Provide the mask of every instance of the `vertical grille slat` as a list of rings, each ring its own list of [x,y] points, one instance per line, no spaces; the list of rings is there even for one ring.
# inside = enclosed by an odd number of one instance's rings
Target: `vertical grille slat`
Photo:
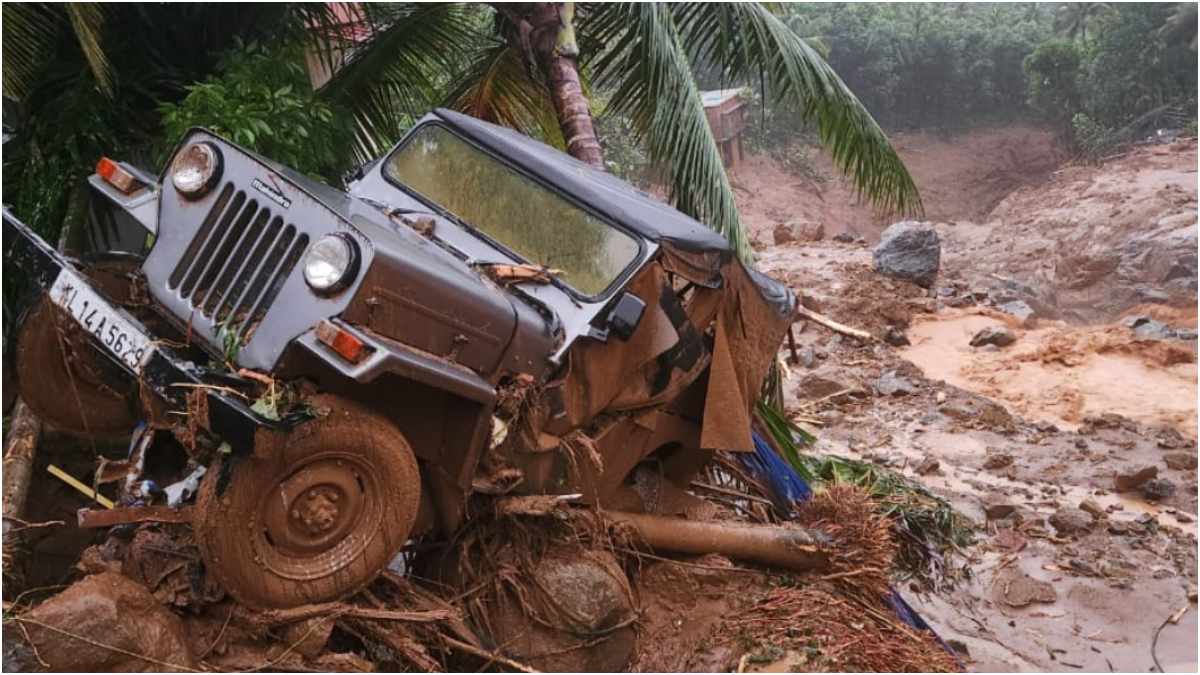
[[[213,335],[230,330],[244,343],[249,342],[256,326],[265,315],[308,244],[310,238],[271,210],[270,205],[249,198],[246,192],[227,182],[169,275],[168,287],[193,310],[196,319],[208,321]]]

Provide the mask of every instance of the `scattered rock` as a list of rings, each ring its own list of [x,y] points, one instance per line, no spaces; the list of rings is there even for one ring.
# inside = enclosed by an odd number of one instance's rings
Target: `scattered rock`
[[[1081,437],[1074,439],[1074,446],[1078,449],[1082,450],[1086,450],[1088,447],[1087,441]]]
[[[940,462],[931,456],[927,456],[915,467],[914,471],[919,475],[928,475],[937,471],[940,467]]]
[[[1002,520],[1011,516],[1016,512],[1018,507],[1013,504],[1005,502],[998,502],[985,505],[984,510],[985,515],[988,520]]]
[[[814,351],[811,347],[804,347],[798,350],[797,355],[799,363],[809,370],[815,366],[817,357]]]
[[[1015,334],[1009,329],[1003,326],[991,326],[982,329],[975,334],[971,339],[969,344],[973,347],[981,347],[987,345],[994,345],[998,347],[1002,347],[1014,344],[1017,338]]]
[[[1109,522],[1107,530],[1109,534],[1118,535],[1124,535],[1128,533],[1129,529],[1129,523],[1125,521],[1114,520]]]
[[[890,226],[882,233],[880,243],[874,248],[874,261],[876,271],[883,275],[911,281],[927,289],[933,285],[940,267],[940,240],[936,231],[931,224],[914,221],[901,221]]]
[[[1194,518],[1188,514],[1181,511],[1175,514],[1176,520],[1181,523],[1185,523],[1185,524],[1194,522]]]
[[[840,382],[832,379],[815,374],[810,374],[802,377],[797,386],[796,393],[800,398],[813,399],[831,395],[848,388]]]
[[[1197,453],[1189,451],[1171,451],[1163,454],[1162,458],[1167,467],[1175,470],[1194,471],[1197,467]]]
[[[982,467],[987,470],[998,470],[1013,465],[1014,459],[1011,454],[1003,452],[991,452],[987,454]]]
[[[898,347],[909,346],[911,343],[903,331],[894,326],[889,326],[884,334],[883,339],[887,344]]]
[[[935,402],[939,404],[944,403],[947,399],[947,394],[943,391],[938,391],[935,396]]]
[[[1165,449],[1175,449],[1191,447],[1194,443],[1186,438],[1176,429],[1172,427],[1162,427],[1156,436],[1155,440],[1158,447]]]
[[[1009,571],[1001,578],[996,586],[1003,602],[1012,607],[1025,607],[1035,602],[1042,603],[1052,603],[1057,601],[1057,594],[1054,588],[1050,583],[1035,579],[1020,571]]]
[[[84,672],[161,671],[175,665],[175,670],[191,670],[194,666],[185,638],[182,621],[158,602],[145,587],[120,574],[106,572],[86,577],[25,614],[24,631],[17,629],[10,632],[16,637],[25,633],[51,671]],[[43,626],[52,626],[79,636],[91,642],[80,641]],[[30,654],[29,671],[39,669],[35,655]],[[148,661],[129,654],[143,655],[155,661]],[[106,645],[112,648],[100,648],[94,644]]]
[[[980,427],[1006,431],[1011,431],[1014,427],[1013,417],[1004,407],[989,399],[983,397],[956,391],[953,397],[949,397],[947,401],[938,408],[939,412],[951,418]]]
[[[781,223],[776,226],[773,231],[774,241],[777,246],[795,241],[796,238],[791,228],[788,224]]]
[[[1079,509],[1091,515],[1094,519],[1099,520],[1103,519],[1107,517],[1105,510],[1094,499],[1088,498],[1082,501],[1079,506]]]
[[[1163,340],[1177,338],[1176,331],[1163,323],[1146,316],[1130,316],[1122,319],[1121,324],[1133,330],[1136,336],[1144,339]]]
[[[1094,517],[1082,509],[1070,507],[1064,507],[1055,512],[1048,520],[1060,536],[1068,536],[1087,532],[1091,529]]]
[[[1154,501],[1161,501],[1169,498],[1175,495],[1177,489],[1175,484],[1168,479],[1162,478],[1157,478],[1148,480],[1141,485],[1141,490],[1143,495],[1147,500]]]
[[[833,236],[831,240],[841,243],[846,243],[850,244],[855,243],[865,243],[865,239],[850,232],[842,232]]]
[[[946,644],[960,656],[965,659],[970,659],[970,653],[966,644],[959,640],[953,639],[946,639]]]
[[[1032,328],[1036,326],[1037,321],[1036,312],[1029,304],[1022,300],[1014,300],[997,306],[1000,311],[1012,316],[1018,320],[1022,328]]]
[[[910,395],[916,393],[917,389],[916,385],[906,378],[898,376],[895,371],[887,371],[877,380],[874,386],[879,395],[883,396],[906,395]]]
[[[825,231],[824,226],[821,222],[803,221],[794,221],[787,224],[795,239],[801,241],[819,241],[825,238]]]
[[[1114,486],[1117,491],[1122,492],[1132,491],[1137,489],[1146,482],[1157,477],[1158,473],[1158,466],[1148,465],[1118,473],[1114,478]]]
[[[1070,568],[1086,576],[1100,576],[1100,574],[1092,564],[1080,558],[1073,558],[1068,561]]]

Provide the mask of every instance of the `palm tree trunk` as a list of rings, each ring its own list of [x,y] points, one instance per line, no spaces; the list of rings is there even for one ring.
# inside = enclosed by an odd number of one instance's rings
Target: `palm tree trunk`
[[[496,4],[496,9],[502,12],[517,26],[522,45],[528,58],[534,61],[546,79],[569,154],[599,169],[604,169],[603,153],[595,133],[589,102],[583,91],[577,67],[578,47],[576,43],[573,24],[574,8],[572,2],[543,2],[520,5]]]

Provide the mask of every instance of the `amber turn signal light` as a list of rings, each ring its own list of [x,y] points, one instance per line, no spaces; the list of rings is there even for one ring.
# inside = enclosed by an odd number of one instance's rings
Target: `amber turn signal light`
[[[366,355],[367,349],[362,341],[347,331],[326,320],[321,320],[316,327],[316,336],[318,340],[330,348],[340,356],[351,363],[357,363]]]
[[[106,157],[101,157],[96,166],[96,173],[108,183],[123,193],[127,194],[139,187],[140,183],[133,174],[123,168],[116,162]]]

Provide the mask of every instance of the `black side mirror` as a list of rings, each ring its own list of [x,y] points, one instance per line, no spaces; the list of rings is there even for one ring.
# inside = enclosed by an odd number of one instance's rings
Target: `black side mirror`
[[[629,292],[623,292],[609,314],[608,321],[608,330],[624,341],[631,337],[641,320],[645,310],[646,303],[635,295]]]

